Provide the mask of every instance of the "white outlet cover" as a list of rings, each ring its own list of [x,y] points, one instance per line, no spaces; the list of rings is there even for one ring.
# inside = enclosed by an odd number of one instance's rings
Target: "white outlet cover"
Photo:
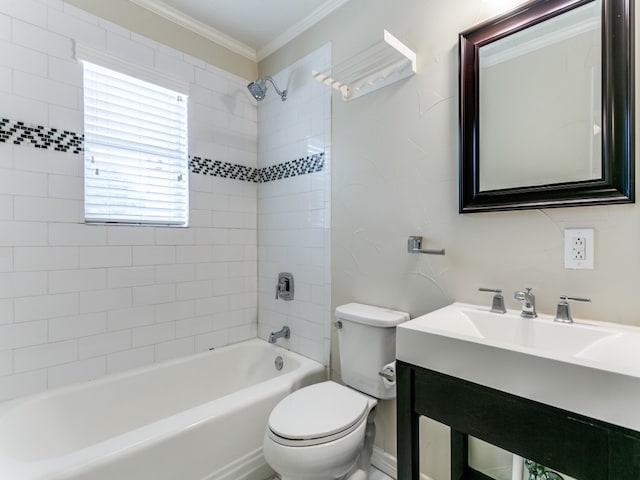
[[[594,269],[594,229],[590,228],[580,228],[576,229],[564,229],[564,269]],[[573,259],[573,240],[577,237],[585,238],[585,258],[582,260],[577,260]]]

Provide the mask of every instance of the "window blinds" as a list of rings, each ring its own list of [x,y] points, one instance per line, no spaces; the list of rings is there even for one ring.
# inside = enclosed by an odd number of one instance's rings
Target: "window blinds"
[[[83,62],[84,68],[85,158],[85,218],[87,222],[186,226],[188,222],[188,177],[187,96],[88,62]]]

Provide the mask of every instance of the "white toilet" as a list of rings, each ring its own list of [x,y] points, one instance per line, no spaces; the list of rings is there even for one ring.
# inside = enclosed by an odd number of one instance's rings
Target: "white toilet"
[[[351,303],[337,308],[335,313],[338,336],[342,379],[349,387],[328,381],[306,387],[292,393],[278,403],[271,413],[263,444],[263,452],[266,460],[283,480],[367,480],[375,432],[374,418],[377,399],[393,399],[396,393],[395,384],[382,377],[379,373],[386,367],[385,373],[394,372],[391,364],[395,359],[395,326],[410,319],[407,313],[355,303]]]

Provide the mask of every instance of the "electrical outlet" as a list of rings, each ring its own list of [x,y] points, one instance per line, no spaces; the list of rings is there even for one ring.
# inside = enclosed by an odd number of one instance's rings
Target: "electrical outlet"
[[[582,229],[565,229],[564,234],[564,267],[567,269],[594,269],[594,230],[589,228]]]

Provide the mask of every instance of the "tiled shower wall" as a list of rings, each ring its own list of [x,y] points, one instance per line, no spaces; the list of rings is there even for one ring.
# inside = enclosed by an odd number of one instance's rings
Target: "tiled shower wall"
[[[331,318],[330,303],[330,186],[331,90],[311,78],[311,70],[325,71],[331,66],[331,45],[327,44],[273,76],[280,89],[288,89],[288,99],[283,103],[270,86],[267,96],[260,104],[258,110],[259,139],[258,162],[262,169],[287,161],[322,155],[322,166],[312,173],[260,184],[258,224],[259,232],[259,335],[265,339],[270,332],[287,325],[291,328],[291,338],[280,343],[328,366],[329,359]],[[295,297],[293,301],[275,300],[275,290],[278,272],[289,272],[294,275]]]
[[[257,182],[220,177],[221,166],[190,175],[190,228],[91,226],[83,225],[83,155],[9,143],[0,143],[0,400],[6,399],[249,338],[256,336],[257,294]],[[256,169],[257,153],[257,108],[245,87],[247,81],[105,21],[58,0],[0,1],[0,118],[82,134],[82,66],[74,58],[74,41],[121,59],[182,80],[190,85],[190,154],[201,159],[223,161]]]

